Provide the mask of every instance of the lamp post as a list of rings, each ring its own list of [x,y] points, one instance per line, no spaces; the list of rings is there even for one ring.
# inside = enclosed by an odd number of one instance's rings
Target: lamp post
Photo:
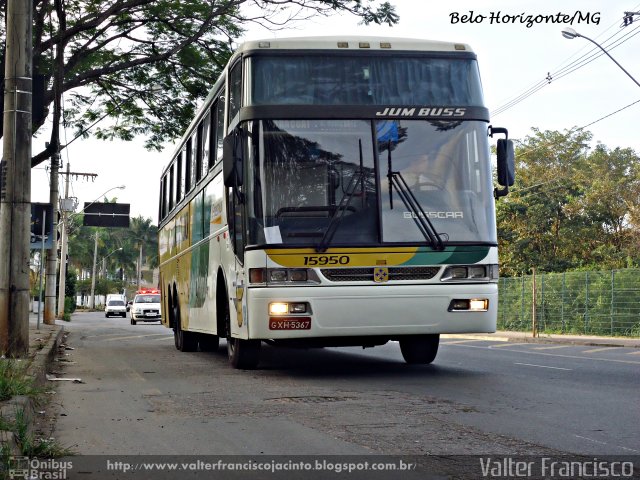
[[[107,255],[103,257],[102,257],[101,261],[102,265],[101,269],[102,271],[102,275],[105,276],[106,276],[106,259],[114,253],[123,250],[123,247],[121,247],[114,250]]]
[[[67,239],[68,235],[68,211],[71,211],[67,208],[63,208],[63,212],[61,230],[61,258],[59,275],[58,312],[58,317],[62,318],[64,314],[64,303],[66,283],[66,260],[68,245]],[[111,191],[117,189],[124,189],[125,185],[120,185],[109,189],[100,195],[87,206],[89,206],[95,203],[102,197]],[[71,215],[77,215],[85,211],[84,207],[80,212]],[[68,184],[67,186],[66,196],[68,196]],[[95,283],[92,275],[92,285]]]
[[[583,38],[589,41],[595,45],[599,48],[630,78],[634,83],[640,87],[640,83],[617,61],[599,44],[590,38],[585,36],[578,33],[572,28],[564,28],[562,32],[563,37],[569,39],[573,39],[577,37]]]

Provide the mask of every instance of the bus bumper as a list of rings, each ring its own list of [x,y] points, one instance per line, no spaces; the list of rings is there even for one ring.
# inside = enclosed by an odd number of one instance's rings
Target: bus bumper
[[[497,284],[439,285],[386,285],[339,287],[328,287],[248,288],[247,293],[248,333],[250,339],[274,339],[363,336],[392,336],[440,333],[494,333],[496,328],[498,293]],[[288,328],[299,326],[299,322],[270,322],[270,318],[280,318],[269,314],[269,305],[273,302],[306,303],[311,307],[309,314],[285,315],[287,319],[305,317],[310,319],[310,326],[303,322],[305,329],[281,329],[283,324]],[[487,299],[488,307],[486,311],[449,311],[453,300]]]

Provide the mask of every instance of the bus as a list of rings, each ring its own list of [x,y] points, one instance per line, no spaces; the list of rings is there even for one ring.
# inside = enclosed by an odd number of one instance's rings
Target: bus
[[[346,36],[278,39],[245,42],[235,51],[179,143],[161,176],[159,210],[160,287],[162,295],[162,323],[174,332],[175,347],[180,351],[217,350],[220,338],[226,339],[229,362],[237,369],[257,368],[262,344],[286,347],[378,346],[396,340],[407,364],[430,364],[437,356],[440,334],[495,332],[498,300],[498,262],[495,198],[506,194],[514,181],[514,148],[506,129],[490,126],[475,53],[467,44],[409,39]],[[495,182],[489,139],[498,133]]]

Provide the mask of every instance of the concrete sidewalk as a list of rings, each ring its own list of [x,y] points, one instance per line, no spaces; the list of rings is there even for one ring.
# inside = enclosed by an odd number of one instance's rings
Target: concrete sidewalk
[[[543,333],[536,337],[530,332],[497,331],[496,333],[490,334],[451,334],[441,335],[441,338],[453,338],[483,340],[501,342],[528,343],[555,343],[573,345],[615,347],[640,348],[640,338],[636,337],[606,337],[582,335],[548,334]]]

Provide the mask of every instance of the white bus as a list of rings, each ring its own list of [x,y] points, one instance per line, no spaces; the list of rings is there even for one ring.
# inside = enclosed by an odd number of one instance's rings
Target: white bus
[[[484,103],[476,56],[466,44],[390,38],[323,37],[280,39],[247,42],[236,51],[182,139],[162,175],[159,212],[160,281],[163,324],[173,329],[176,349],[185,351],[217,349],[220,337],[226,339],[230,363],[237,368],[256,368],[262,342],[290,347],[375,346],[396,340],[407,363],[431,363],[436,356],[441,333],[494,332],[496,327],[498,260],[494,197],[505,194],[513,181],[513,147],[509,139],[498,139],[498,183],[506,188],[493,188],[489,136],[507,131],[491,127]]]

